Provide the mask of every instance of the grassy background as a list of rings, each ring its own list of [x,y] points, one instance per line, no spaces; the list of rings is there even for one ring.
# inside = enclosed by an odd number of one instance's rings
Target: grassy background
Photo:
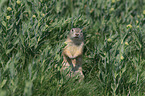
[[[145,2],[142,0],[23,0],[19,1],[13,0],[0,0],[0,70],[0,96],[16,96],[20,95],[31,96],[79,96],[105,96],[116,95],[120,96],[125,95],[139,95],[137,96],[145,95],[145,25]],[[61,64],[63,60],[61,54],[65,39],[69,31],[72,27],[77,27],[82,28],[85,36],[85,44],[83,60],[83,72],[85,77],[84,81],[80,83],[73,79],[68,79],[60,73]]]

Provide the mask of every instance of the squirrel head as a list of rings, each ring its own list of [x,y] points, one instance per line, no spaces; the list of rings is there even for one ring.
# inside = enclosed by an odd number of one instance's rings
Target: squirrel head
[[[77,39],[77,41],[82,40],[83,40],[83,33],[81,29],[79,28],[73,28],[70,30],[69,37],[69,38],[76,41]]]

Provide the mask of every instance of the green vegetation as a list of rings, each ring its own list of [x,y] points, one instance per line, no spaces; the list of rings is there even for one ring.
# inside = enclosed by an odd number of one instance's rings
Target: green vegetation
[[[23,0],[19,1],[13,0],[0,0],[0,70],[0,96],[23,96],[21,95],[30,96],[78,96],[123,96],[121,95],[130,96],[141,96],[145,94],[145,24],[145,2],[142,0]],[[82,28],[85,35],[85,42],[83,67],[83,71],[85,78],[83,82],[79,82],[73,78],[69,79],[65,78],[65,75],[61,74],[60,71],[63,59],[61,54],[65,39],[69,30],[74,27]]]

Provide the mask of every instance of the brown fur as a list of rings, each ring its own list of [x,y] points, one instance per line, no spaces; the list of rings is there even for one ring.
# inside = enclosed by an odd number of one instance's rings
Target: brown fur
[[[80,28],[73,28],[70,32],[66,41],[64,42],[67,43],[66,47],[64,48],[62,53],[63,57],[63,65],[62,69],[65,70],[68,68],[68,69],[70,68],[69,72],[69,76],[80,76],[82,80],[83,77],[84,79],[84,76],[82,70],[82,57],[84,42],[83,37],[83,33],[82,33]]]

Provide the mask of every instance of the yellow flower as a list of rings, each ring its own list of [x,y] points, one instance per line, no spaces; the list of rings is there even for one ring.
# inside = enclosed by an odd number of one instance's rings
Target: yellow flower
[[[64,42],[65,45],[67,45],[67,42]]]
[[[67,42],[64,42],[63,46],[61,47],[64,48],[67,46]]]
[[[120,59],[123,60],[125,58],[121,55]]]
[[[45,15],[46,14],[42,14],[43,18]]]
[[[45,25],[46,28],[48,28],[48,25]]]
[[[114,11],[114,10],[113,6],[110,10],[110,11]]]
[[[136,21],[137,25],[139,21],[137,19]]]
[[[103,54],[106,55],[106,53]]]
[[[145,10],[143,10],[143,14],[145,15]]]
[[[108,42],[112,42],[112,39],[110,38],[107,39]]]
[[[132,28],[132,26],[133,25],[129,24],[127,25],[127,29],[130,28]]]
[[[16,2],[17,4],[21,4],[21,1],[17,0]]]
[[[138,18],[141,18],[139,17],[141,16],[137,15]]]
[[[125,45],[129,45],[128,42],[125,42]]]
[[[112,3],[115,3],[115,0],[112,0]]]
[[[10,17],[11,16],[6,16],[6,20],[7,18],[9,21]]]
[[[7,7],[7,10],[10,11],[13,9],[11,7]]]
[[[36,15],[31,16],[34,18],[36,18]]]
[[[121,44],[123,44],[123,40],[122,39]]]

